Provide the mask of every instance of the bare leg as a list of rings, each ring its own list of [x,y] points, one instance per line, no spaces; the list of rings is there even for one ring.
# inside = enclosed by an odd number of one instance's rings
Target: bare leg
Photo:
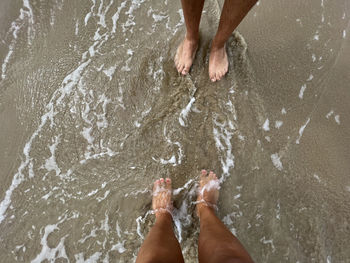
[[[198,194],[197,213],[200,219],[200,231],[198,248],[199,260],[200,263],[215,263],[220,262],[225,263],[232,262],[253,262],[248,253],[239,241],[225,226],[217,217],[215,214],[213,206],[215,206],[219,195],[219,183],[216,175],[211,171],[208,176],[207,173],[204,169],[201,176],[199,193]]]
[[[228,70],[228,61],[227,54],[225,48],[225,44],[228,39],[234,30],[239,24],[254,5],[258,0],[225,0],[221,15],[218,29],[212,43],[211,52],[209,60],[209,75],[210,79],[214,82],[221,79],[225,75]]]
[[[142,245],[137,255],[136,263],[177,263],[184,262],[180,246],[174,234],[172,226],[172,218],[170,214],[172,208],[171,195],[172,188],[171,185],[171,181],[168,177],[166,180],[162,178],[154,183],[153,194],[152,207],[155,213],[156,219],[155,225],[153,226]]]
[[[181,0],[185,20],[186,28],[186,35],[183,41],[178,48],[175,57],[175,64],[177,69],[180,74],[186,75],[189,71],[194,59],[198,45],[199,35],[199,27],[201,15],[204,3],[204,0]]]

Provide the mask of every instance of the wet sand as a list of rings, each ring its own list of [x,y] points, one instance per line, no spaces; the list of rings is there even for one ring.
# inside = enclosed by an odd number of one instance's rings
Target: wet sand
[[[126,1],[84,2],[51,1],[44,3],[3,1],[0,5],[0,58],[1,64],[0,99],[0,254],[5,262],[132,262],[153,221],[150,211],[152,182],[161,176],[172,178],[175,190],[174,227],[187,262],[197,262],[198,221],[194,212],[195,192],[199,171],[204,168],[213,170],[220,176],[222,183],[218,214],[232,232],[241,240],[256,262],[349,262],[350,252],[348,245],[350,214],[347,203],[350,197],[350,130],[349,109],[350,5],[348,1],[294,1],[258,2],[230,39],[227,47],[230,63],[229,74],[219,83],[211,83],[208,77],[208,62],[211,38],[215,34],[222,2],[206,1],[202,18],[200,46],[189,76],[182,77],[177,74],[173,60],[174,53],[184,34],[184,29],[180,1]]]

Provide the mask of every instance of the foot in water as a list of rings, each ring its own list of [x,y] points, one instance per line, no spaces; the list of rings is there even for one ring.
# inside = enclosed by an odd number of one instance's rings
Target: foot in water
[[[227,73],[228,69],[228,59],[226,49],[226,45],[220,48],[216,47],[213,43],[211,50],[209,60],[209,76],[212,82],[214,82],[218,81]]]
[[[174,61],[178,72],[183,75],[186,75],[189,71],[192,65],[193,61],[194,60],[198,45],[198,40],[196,40],[188,39],[186,35],[183,41],[179,46],[176,53]]]
[[[216,208],[217,201],[219,196],[220,183],[214,172],[210,171],[209,175],[206,170],[202,170],[201,173],[199,186],[197,198],[197,204],[196,208],[197,210],[197,215],[200,216],[200,211],[204,208],[209,207],[213,209]]]
[[[157,218],[158,216],[165,213],[169,213],[171,214],[173,206],[172,205],[172,199],[171,201],[172,193],[172,188],[171,181],[170,177],[165,179],[161,178],[159,180],[154,181],[153,191],[152,208]]]

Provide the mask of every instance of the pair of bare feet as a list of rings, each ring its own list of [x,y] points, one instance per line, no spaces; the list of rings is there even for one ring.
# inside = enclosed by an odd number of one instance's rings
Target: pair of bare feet
[[[214,173],[202,170],[198,189],[196,206],[197,214],[200,220],[200,232],[198,242],[198,261],[204,263],[231,262],[241,262],[252,263],[253,261],[243,246],[239,241],[215,214],[214,208],[218,200],[220,184],[218,179]],[[155,224],[150,230],[139,251],[136,261],[138,263],[160,262],[175,263],[184,262],[180,244],[177,239],[173,230],[171,213],[173,208],[172,203],[172,184],[170,178],[162,178],[154,182],[152,207],[156,217]]]
[[[184,39],[179,46],[176,53],[175,58],[175,64],[177,69],[180,74],[185,75],[188,73],[192,65],[193,61],[195,57],[198,46],[198,40],[194,39],[189,39],[186,35]],[[209,64],[209,76],[211,81],[214,82],[219,80],[227,73],[228,69],[228,59],[225,47],[225,45],[222,47],[216,45],[214,40],[210,51]]]
[[[219,195],[219,181],[215,173],[211,172],[208,174],[206,170],[201,171],[200,183],[198,191],[196,206],[197,214],[200,217],[201,210],[205,207],[209,207],[213,208],[217,206],[216,205]],[[156,217],[159,217],[161,214],[171,212],[173,208],[172,203],[172,186],[170,178],[156,180],[154,183],[153,194],[152,207]]]

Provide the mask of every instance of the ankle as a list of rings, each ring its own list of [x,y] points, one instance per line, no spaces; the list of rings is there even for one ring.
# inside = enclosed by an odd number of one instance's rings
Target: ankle
[[[201,218],[202,216],[203,215],[207,213],[215,213],[215,208],[212,206],[208,206],[207,204],[203,203],[198,203],[196,208],[198,217]]]
[[[156,219],[156,223],[169,223],[169,221],[172,222],[172,216],[169,211],[166,211],[162,212],[156,212],[155,215]]]
[[[217,51],[222,49],[226,47],[225,46],[226,42],[221,41],[216,39],[215,37],[212,42],[211,49],[211,51]]]
[[[194,45],[196,45],[198,43],[199,39],[199,33],[191,33],[187,32],[185,36],[185,40],[189,42]]]

